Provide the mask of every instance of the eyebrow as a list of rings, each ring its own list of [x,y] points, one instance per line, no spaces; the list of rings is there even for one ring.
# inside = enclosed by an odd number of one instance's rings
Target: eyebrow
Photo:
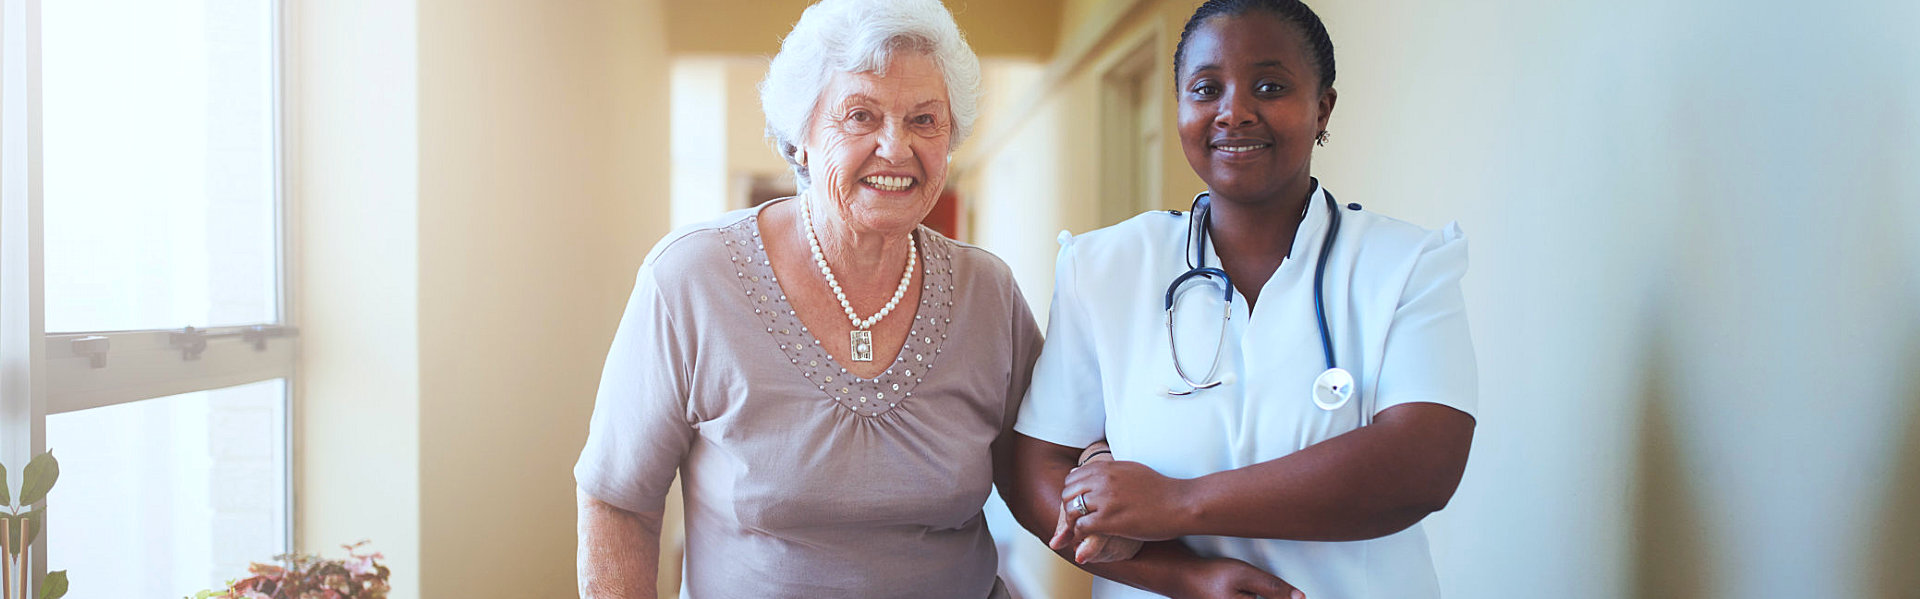
[[[1285,72],[1292,73],[1280,60],[1263,60],[1252,65],[1257,68],[1277,68]],[[1219,64],[1201,64],[1193,69],[1189,74],[1196,74],[1210,70],[1218,70],[1222,68]]]
[[[865,94],[856,92],[848,95],[840,105],[844,107],[860,103],[879,104],[878,100]],[[931,106],[938,106],[945,105],[946,101],[935,99],[922,102],[914,107],[915,110],[925,109]]]

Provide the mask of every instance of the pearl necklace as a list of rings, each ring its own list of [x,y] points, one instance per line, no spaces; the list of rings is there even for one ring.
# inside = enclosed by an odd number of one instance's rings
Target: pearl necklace
[[[813,259],[836,296],[842,308],[855,330],[850,332],[850,343],[854,361],[873,361],[871,333],[868,329],[894,310],[910,286],[913,272],[917,262],[917,243],[909,232],[909,256],[902,278],[892,297],[885,306],[869,318],[861,319],[851,305],[827,262],[812,225],[810,205],[805,198],[800,198],[807,238]]]

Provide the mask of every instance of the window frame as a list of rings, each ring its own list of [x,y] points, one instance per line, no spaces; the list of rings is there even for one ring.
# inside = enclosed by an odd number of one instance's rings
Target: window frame
[[[271,118],[275,256],[276,320],[272,322],[208,328],[46,333],[45,320],[41,56],[41,0],[0,0],[0,115],[0,229],[0,434],[0,462],[10,466],[9,478],[16,481],[28,458],[46,450],[45,427],[49,415],[117,405],[280,378],[287,381],[281,400],[285,463],[282,467],[285,553],[298,546],[296,519],[297,430],[298,290],[294,189],[288,166],[292,139],[289,74],[292,66],[290,0],[269,0]],[[47,540],[58,532],[57,508],[48,510],[47,529],[34,544],[29,574],[36,586],[46,573]]]

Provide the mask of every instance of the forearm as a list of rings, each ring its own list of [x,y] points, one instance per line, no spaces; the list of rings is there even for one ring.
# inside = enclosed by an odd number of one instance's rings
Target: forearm
[[[1010,492],[1002,493],[1017,521],[1031,533],[1044,541],[1054,535],[1061,506],[1060,497],[1065,477],[1075,466],[1082,450],[1053,444],[1021,435],[1017,437]],[[1088,572],[1098,576],[1164,595],[1180,596],[1185,573],[1202,560],[1177,541],[1146,543],[1134,558],[1115,562],[1080,564],[1074,561],[1074,546],[1056,551],[1062,558]]]
[[[655,599],[659,560],[659,543],[662,521],[662,513],[635,513],[607,504],[579,491],[577,495],[578,511],[578,547],[577,552],[578,590],[582,599]]]
[[[1275,460],[1185,481],[1178,529],[1181,535],[1213,535],[1317,541],[1348,541],[1375,538],[1399,532],[1445,506],[1459,483],[1471,442],[1473,419],[1462,412],[1433,404],[1409,404],[1382,411],[1375,423]]]

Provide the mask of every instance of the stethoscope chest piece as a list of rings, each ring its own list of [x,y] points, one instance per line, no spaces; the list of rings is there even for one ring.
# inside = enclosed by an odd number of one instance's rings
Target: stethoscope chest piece
[[[1348,404],[1354,394],[1355,382],[1349,371],[1339,368],[1331,368],[1324,371],[1316,378],[1312,394],[1314,403],[1321,409],[1329,411],[1337,410]]]

